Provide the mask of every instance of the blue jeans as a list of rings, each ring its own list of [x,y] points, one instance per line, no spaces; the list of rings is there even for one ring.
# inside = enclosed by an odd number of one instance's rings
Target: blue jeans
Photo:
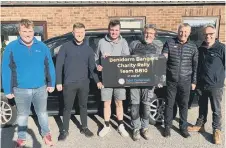
[[[39,124],[41,127],[41,132],[42,136],[44,136],[50,132],[48,125],[48,117],[46,109],[47,107],[47,99],[48,95],[46,91],[46,86],[43,86],[43,87],[32,89],[24,89],[15,87],[13,88],[14,92],[18,115],[17,117],[18,131],[18,138],[26,140],[26,136],[28,120],[28,115],[29,117],[30,111],[31,103],[33,103],[34,108],[37,115]]]

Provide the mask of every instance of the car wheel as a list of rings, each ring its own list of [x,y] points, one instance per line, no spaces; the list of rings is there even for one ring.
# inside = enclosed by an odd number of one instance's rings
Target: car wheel
[[[165,99],[161,98],[153,98],[155,99],[151,100],[150,105],[150,109],[149,122],[150,124],[155,125],[157,123],[163,123],[164,121],[164,117],[165,103]]]
[[[17,117],[17,112],[15,104],[13,107],[8,101],[8,100],[3,98],[1,101],[0,115],[0,119],[1,127],[11,126],[14,125],[15,122]]]

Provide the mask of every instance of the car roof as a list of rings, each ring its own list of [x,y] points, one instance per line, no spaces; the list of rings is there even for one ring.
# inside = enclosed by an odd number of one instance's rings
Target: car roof
[[[108,29],[104,28],[101,28],[97,29],[86,29],[86,36],[97,35],[104,35],[108,33]],[[120,30],[120,34],[124,35],[128,34],[129,36],[129,34],[140,35],[142,34],[142,29],[136,28],[130,29],[132,28],[121,28]],[[163,30],[161,29],[157,29],[157,36],[174,37],[178,34],[177,33],[172,31]],[[63,38],[67,38],[73,35],[72,34],[71,32],[68,33],[64,34],[59,36],[48,39],[44,41],[45,43],[50,42],[54,40],[57,40]]]

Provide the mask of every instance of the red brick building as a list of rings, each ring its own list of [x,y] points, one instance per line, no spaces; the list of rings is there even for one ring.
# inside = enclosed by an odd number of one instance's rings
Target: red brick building
[[[42,35],[42,39],[45,39],[64,34],[72,30],[72,25],[76,22],[81,22],[85,24],[87,29],[96,28],[106,28],[110,19],[115,18],[120,19],[124,27],[134,27],[138,28],[147,23],[156,24],[158,28],[173,31],[177,31],[178,23],[187,22],[194,26],[207,23],[213,23],[217,28],[219,35],[219,40],[226,43],[225,36],[225,1],[217,2],[201,2],[197,1],[191,2],[186,1],[184,2],[180,1],[176,2],[156,1],[149,2],[149,1],[127,1],[108,2],[104,1],[100,2],[95,1],[85,2],[78,1],[76,2],[68,1],[55,2],[57,1],[36,2],[32,2],[1,2],[1,28],[2,36],[0,37],[6,38],[15,32],[15,24],[22,18],[26,18],[35,21],[37,33]]]

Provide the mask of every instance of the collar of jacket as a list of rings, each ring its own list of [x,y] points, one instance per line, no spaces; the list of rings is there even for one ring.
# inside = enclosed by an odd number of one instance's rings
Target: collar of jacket
[[[215,48],[219,43],[218,39],[217,41],[216,39],[215,42],[210,48]],[[207,48],[206,47],[206,42],[204,40],[202,44],[201,43],[201,47]]]
[[[175,42],[179,44],[181,44],[181,43],[178,37],[177,37],[173,39],[175,40]],[[189,38],[188,39],[184,44],[190,43],[191,41]]]
[[[20,36],[18,37],[18,41],[21,45],[22,44],[26,46],[22,40]],[[33,44],[39,43],[38,42],[38,41],[34,36],[33,38]]]
[[[73,44],[76,46],[81,46],[85,44],[85,40],[84,39],[82,43],[78,45],[75,40],[74,38],[73,40]]]

